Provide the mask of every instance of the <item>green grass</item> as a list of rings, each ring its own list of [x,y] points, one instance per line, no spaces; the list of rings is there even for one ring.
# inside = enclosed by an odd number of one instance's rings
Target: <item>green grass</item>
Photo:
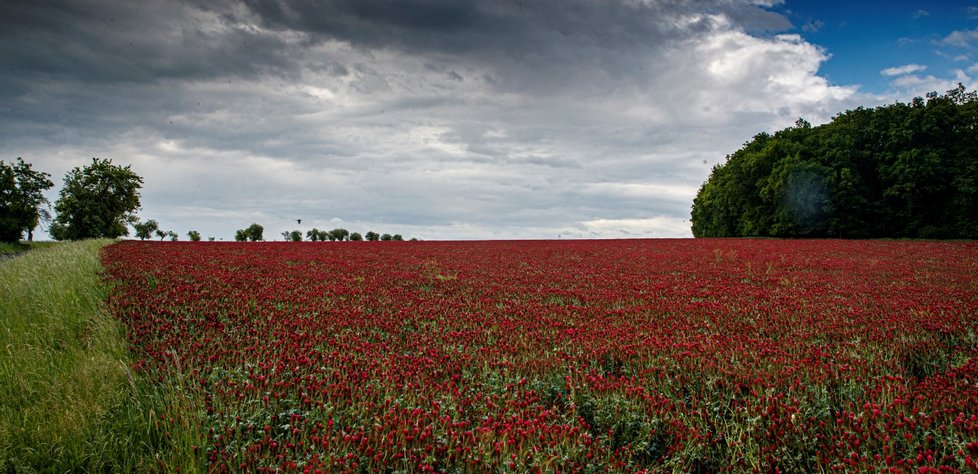
[[[49,241],[39,242],[41,241],[33,242],[21,241],[12,243],[4,242],[0,242],[0,256],[12,254],[19,254],[34,249],[46,248],[60,244],[59,242]]]
[[[26,251],[30,249],[30,246],[31,245],[19,242],[12,243],[4,242],[0,242],[0,255],[14,254]]]
[[[99,249],[111,241],[103,240],[44,246],[17,258],[0,263],[0,434],[0,472],[136,471],[165,470],[199,471],[200,462],[189,447],[202,437],[182,421],[160,421],[157,414],[176,403],[193,414],[192,397],[185,396],[175,387],[158,387],[133,373],[122,326],[107,312],[104,301],[107,291],[100,279]]]

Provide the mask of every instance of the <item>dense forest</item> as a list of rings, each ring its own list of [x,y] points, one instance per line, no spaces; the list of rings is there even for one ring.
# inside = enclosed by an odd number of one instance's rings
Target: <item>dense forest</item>
[[[698,237],[743,236],[868,238],[877,237],[918,238],[978,238],[978,94],[960,85],[943,95],[932,93],[925,98],[870,109],[860,108],[842,113],[825,125],[813,127],[803,120],[774,134],[760,133],[729,157],[725,163],[715,166],[696,196],[692,209],[692,233]]]

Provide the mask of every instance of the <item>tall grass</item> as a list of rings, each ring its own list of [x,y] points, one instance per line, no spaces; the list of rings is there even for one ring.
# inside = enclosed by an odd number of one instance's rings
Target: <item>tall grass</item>
[[[0,257],[14,255],[22,253],[32,249],[44,248],[56,245],[58,245],[58,242],[44,241],[29,242],[21,241],[12,243],[4,242],[0,242]]]
[[[180,429],[168,420],[160,420],[158,413],[170,411],[173,404],[185,405],[189,412],[194,413],[192,398],[169,387],[158,387],[132,373],[123,328],[103,306],[107,290],[100,280],[99,250],[108,240],[68,243],[34,250],[23,256],[0,262],[0,472],[136,471],[165,470],[198,471],[199,462],[187,447],[200,437],[191,429]]]

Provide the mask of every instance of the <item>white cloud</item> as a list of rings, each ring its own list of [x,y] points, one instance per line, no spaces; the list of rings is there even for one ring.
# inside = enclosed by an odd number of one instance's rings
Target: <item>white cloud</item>
[[[964,85],[969,90],[978,87],[978,80],[963,70],[959,69],[955,69],[952,73],[954,77],[938,77],[931,75],[922,76],[918,75],[907,75],[901,76],[892,81],[891,85],[897,88],[902,96],[913,97],[922,97],[931,92],[935,92],[942,94],[949,90],[956,88],[959,83]],[[975,70],[970,72],[974,74]]]
[[[880,71],[880,74],[884,76],[889,76],[889,77],[909,74],[917,72],[921,72],[927,69],[927,67],[923,65],[915,64],[909,64],[901,66],[887,68]]]
[[[855,93],[855,88],[834,86],[817,74],[820,64],[829,58],[825,51],[795,35],[779,35],[769,39],[758,38],[736,30],[719,31],[703,38],[697,46],[691,62],[683,66],[694,68],[687,88],[694,89],[699,96],[692,104],[709,114],[717,114],[727,119],[733,114],[746,111],[776,116],[792,122],[800,116],[805,116],[817,123],[826,120],[837,111],[837,107]],[[706,71],[695,71],[702,67]]]
[[[942,40],[942,43],[946,45],[962,48],[970,48],[978,44],[978,28],[971,30],[961,30],[952,32]]]

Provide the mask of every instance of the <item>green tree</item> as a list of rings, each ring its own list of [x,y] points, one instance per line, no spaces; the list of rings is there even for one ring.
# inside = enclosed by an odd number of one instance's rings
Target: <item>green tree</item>
[[[381,235],[380,240],[383,241],[389,241],[393,240],[393,236],[392,235],[388,233],[385,233]]]
[[[49,179],[49,174],[32,170],[31,164],[24,162],[22,158],[17,158],[16,163],[10,164],[0,161],[0,241],[7,242],[17,242],[26,231],[28,240],[33,240],[33,231],[43,218],[50,218],[46,208],[48,201],[43,195],[44,191],[53,187],[53,183]]]
[[[58,240],[75,240],[100,237],[115,238],[128,234],[127,224],[138,221],[135,213],[140,207],[140,190],[143,182],[142,178],[132,171],[129,165],[124,167],[113,165],[111,160],[105,159],[93,158],[92,163],[84,168],[75,168],[68,173],[64,179],[64,185],[55,204],[56,216],[50,230],[51,236]]]
[[[299,230],[294,230],[290,231],[283,231],[282,234],[283,238],[287,241],[296,242],[301,242],[303,238],[303,233]]]
[[[359,233],[358,232],[354,232],[350,234],[349,240],[352,241],[361,241],[363,240],[363,236]]]
[[[132,225],[135,230],[135,234],[140,240],[144,240],[152,237],[153,233],[157,231],[159,228],[158,222],[152,219],[142,222],[138,222]]]
[[[156,235],[160,238],[160,241],[164,240],[165,238],[169,236],[169,232],[161,229],[158,229],[154,231]]]
[[[179,236],[176,232],[171,230],[166,233],[166,234],[170,239],[172,241],[178,241],[179,237]]]
[[[714,169],[695,197],[691,212],[694,237],[740,236],[841,237],[978,238],[978,127],[978,93],[968,92],[961,85],[943,95],[928,94],[926,99],[916,98],[907,104],[898,103],[872,109],[858,108],[839,115],[827,124],[815,128],[803,121],[773,135],[759,134]]]
[[[402,235],[400,234],[395,234],[392,236],[392,240],[395,241],[402,241],[404,240]]]
[[[316,228],[313,228],[306,232],[306,238],[310,241],[316,242],[325,240],[323,234],[324,232]]]
[[[263,234],[263,226],[256,223],[254,223],[248,227],[249,239],[254,242],[257,241],[264,241]]]
[[[332,230],[328,232],[329,240],[332,241],[345,241],[348,237],[350,233],[347,229],[341,228],[337,228]]]
[[[238,229],[235,234],[235,241],[262,241],[264,228],[255,222],[245,229]]]
[[[365,235],[365,240],[370,241],[376,241],[380,240],[380,235],[375,232],[371,231],[368,231]]]
[[[190,241],[197,242],[201,240],[201,235],[198,231],[194,230],[189,230],[191,231],[188,231],[187,235],[190,240]]]

